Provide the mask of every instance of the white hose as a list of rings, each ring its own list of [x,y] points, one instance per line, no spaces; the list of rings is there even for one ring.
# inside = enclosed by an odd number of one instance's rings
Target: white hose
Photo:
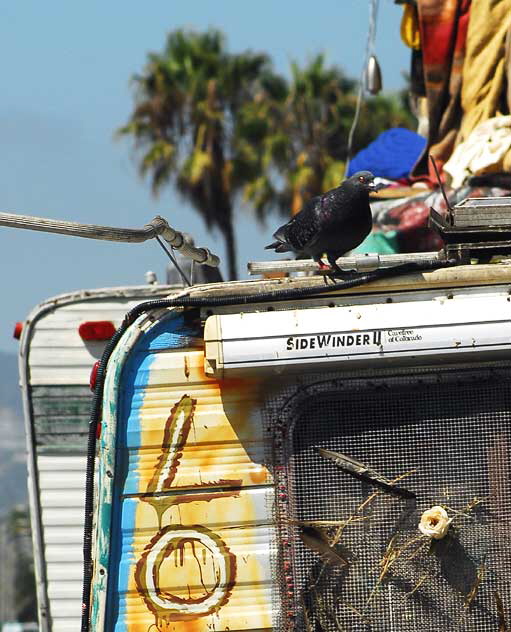
[[[182,233],[172,228],[164,218],[157,216],[141,229],[119,228],[99,225],[85,224],[64,220],[56,220],[31,216],[0,212],[0,226],[12,227],[93,239],[120,242],[128,242],[133,243],[142,242],[160,235],[173,248],[180,251],[182,255],[189,258],[198,263],[218,268],[220,261],[219,257],[213,254],[206,248],[197,248],[187,243]]]

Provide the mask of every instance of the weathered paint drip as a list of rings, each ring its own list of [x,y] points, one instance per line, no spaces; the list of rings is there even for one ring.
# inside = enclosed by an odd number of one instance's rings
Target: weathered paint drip
[[[182,621],[205,616],[215,612],[228,601],[235,580],[236,568],[236,559],[219,536],[205,527],[198,526],[190,527],[168,525],[159,531],[146,548],[138,563],[135,577],[139,590],[149,609],[153,611],[156,617],[157,628],[172,621]],[[160,586],[160,572],[163,562],[175,552],[179,557],[179,566],[183,567],[189,560],[184,551],[187,546],[191,549],[191,557],[195,560],[200,576],[200,583],[205,594],[195,597],[190,594],[185,598],[169,593],[162,593]],[[209,581],[204,579],[204,573],[196,552],[199,547],[206,559],[210,557],[212,561],[212,571]],[[206,566],[207,561],[202,564]]]
[[[225,544],[216,534],[205,527],[197,526],[189,527],[169,525],[162,529],[161,524],[163,514],[169,506],[180,503],[180,498],[158,496],[171,486],[176,474],[182,449],[188,438],[196,401],[184,394],[173,408],[166,422],[161,455],[155,468],[154,474],[147,487],[147,495],[142,498],[153,506],[158,516],[159,530],[145,549],[137,564],[135,576],[137,587],[148,607],[155,614],[157,627],[174,620],[185,620],[207,615],[218,610],[227,601],[234,582],[236,569],[236,560]],[[160,594],[159,583],[160,571],[163,561],[175,551],[179,552],[180,566],[185,564],[184,551],[186,544],[191,546],[195,560],[195,545],[202,545],[203,554],[209,553],[213,560],[214,570],[214,584],[210,589],[205,586],[201,570],[201,582],[206,594],[195,599],[190,595],[188,599],[170,594]]]
[[[184,394],[181,399],[173,407],[165,425],[165,429],[161,453],[155,466],[153,476],[149,482],[143,499],[154,507],[158,515],[158,520],[161,530],[161,522],[163,513],[168,507],[165,497],[161,498],[156,497],[170,487],[175,477],[184,445],[187,439],[193,417],[196,401]]]

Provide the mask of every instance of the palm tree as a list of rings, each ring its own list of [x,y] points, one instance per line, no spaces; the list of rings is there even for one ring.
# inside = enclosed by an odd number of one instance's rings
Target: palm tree
[[[286,213],[296,213],[308,199],[338,185],[343,180],[348,148],[347,142],[356,107],[355,81],[346,77],[338,67],[326,67],[323,55],[316,55],[301,69],[295,62],[291,66],[291,81],[282,85],[275,81],[262,85],[266,90],[265,97],[245,108],[240,120],[247,117],[260,135],[254,139],[265,149],[261,153],[257,178],[245,185],[245,195],[262,216],[272,206]],[[357,151],[366,145],[384,130],[394,126],[410,126],[412,122],[409,114],[395,97],[380,96],[363,103],[353,149]],[[258,120],[262,121],[259,126],[254,124]]]
[[[342,159],[346,152],[346,142],[349,125],[349,118],[340,106],[348,95],[354,92],[355,82],[346,78],[337,67],[325,68],[324,55],[317,55],[302,69],[295,63],[291,63],[291,81],[279,84],[275,82],[264,84],[265,94],[258,102],[245,109],[244,113],[253,124],[258,119],[265,121],[265,126],[257,140],[263,148],[258,178],[244,187],[246,197],[255,207],[262,214],[267,206],[276,206],[285,212],[296,212],[302,207],[305,200],[337,184],[342,178],[343,163]],[[350,104],[346,111],[353,113]],[[241,136],[247,135],[244,129]]]
[[[347,141],[356,106],[355,81],[346,77],[338,67],[326,67],[323,55],[316,55],[302,68],[293,62],[290,82],[273,73],[268,56],[250,52],[231,54],[226,52],[224,39],[220,32],[212,30],[201,34],[179,30],[169,34],[163,53],[150,55],[143,73],[134,77],[136,104],[129,122],[119,130],[120,134],[132,136],[140,153],[139,173],[151,176],[153,193],[157,193],[172,182],[200,213],[209,229],[217,227],[225,238],[230,279],[236,277],[236,254],[233,224],[233,207],[240,193],[255,210],[260,221],[274,207],[286,213],[298,211],[308,199],[338,185],[343,178],[347,151]],[[380,96],[372,99],[363,105],[353,148],[356,152],[383,130],[396,125],[410,126],[410,117],[396,98]]]
[[[249,180],[253,180],[255,163],[245,156],[246,147],[236,139],[237,117],[244,105],[254,101],[263,77],[270,76],[270,63],[267,55],[251,53],[231,54],[227,52],[222,34],[215,30],[199,33],[176,30],[169,35],[162,54],[150,54],[144,71],[133,79],[136,89],[136,105],[129,121],[118,133],[134,137],[135,146],[141,153],[139,169],[143,176],[150,175],[155,195],[172,181],[203,217],[208,228],[218,228],[225,239],[230,279],[236,278],[236,253],[233,223],[233,205],[236,194]]]

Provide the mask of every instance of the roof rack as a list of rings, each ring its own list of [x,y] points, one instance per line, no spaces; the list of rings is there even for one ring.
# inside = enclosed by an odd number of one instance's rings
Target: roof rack
[[[359,254],[337,258],[337,265],[342,269],[348,271],[364,272],[381,268],[387,268],[413,262],[434,262],[444,260],[443,251],[437,252],[406,253],[383,255],[375,253]],[[320,269],[317,263],[311,259],[289,260],[258,262],[249,262],[247,266],[250,275],[263,275],[312,272],[329,275],[329,268]]]

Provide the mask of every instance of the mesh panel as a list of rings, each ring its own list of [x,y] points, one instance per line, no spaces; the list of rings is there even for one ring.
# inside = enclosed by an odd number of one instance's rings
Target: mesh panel
[[[344,382],[342,390],[333,387],[303,398],[294,409],[291,430],[284,446],[287,475],[287,509],[292,521],[350,521],[340,533],[337,526],[317,526],[330,542],[336,534],[341,536],[335,550],[350,562],[345,566],[328,563],[301,541],[299,525],[288,527],[294,579],[295,630],[398,630],[404,632],[450,630],[496,631],[498,626],[495,590],[501,597],[506,611],[511,605],[511,571],[509,474],[510,371],[491,372],[475,371],[386,379],[371,385],[355,380]],[[416,494],[416,501],[381,492],[372,496],[379,488],[355,478],[318,454],[318,446],[340,452],[371,466],[390,480],[415,470],[398,483]],[[443,505],[453,520],[446,538],[435,541],[422,537],[417,527],[423,511],[435,505]]]

